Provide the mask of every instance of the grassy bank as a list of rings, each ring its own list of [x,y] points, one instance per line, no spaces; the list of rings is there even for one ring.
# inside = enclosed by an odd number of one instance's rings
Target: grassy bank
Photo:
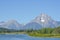
[[[1,28],[0,30],[0,34],[28,34],[29,36],[38,37],[55,37],[60,38],[60,26],[56,28],[42,28],[38,30],[29,29],[25,30],[13,30]]]
[[[45,34],[33,33],[28,33],[29,36],[38,37],[53,37],[60,38],[60,34]]]
[[[0,33],[1,34],[28,34],[29,36],[36,37],[53,37],[60,38],[60,34],[43,34],[35,32],[28,32],[30,33],[26,32],[14,32],[6,33],[8,32],[2,33],[4,32]]]
[[[4,32],[0,33],[1,34],[26,34],[26,32],[12,32],[8,33],[8,32],[3,33]]]

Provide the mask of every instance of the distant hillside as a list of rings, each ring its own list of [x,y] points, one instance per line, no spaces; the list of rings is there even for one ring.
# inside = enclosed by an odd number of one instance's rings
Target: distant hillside
[[[60,21],[56,21],[52,19],[54,18],[52,18],[46,14],[42,14],[38,16],[34,19],[28,23],[24,25],[19,23],[15,20],[10,20],[6,22],[0,22],[0,27],[3,28],[11,29],[18,30],[24,30],[29,29],[38,30],[42,28],[55,28],[59,26],[60,26]]]

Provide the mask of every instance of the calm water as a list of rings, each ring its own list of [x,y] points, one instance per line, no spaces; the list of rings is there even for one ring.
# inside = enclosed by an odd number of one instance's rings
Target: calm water
[[[6,35],[2,34],[1,36],[0,34],[0,40],[60,40],[60,38],[41,38],[31,37],[27,35],[23,34],[19,35],[14,34],[10,34]]]

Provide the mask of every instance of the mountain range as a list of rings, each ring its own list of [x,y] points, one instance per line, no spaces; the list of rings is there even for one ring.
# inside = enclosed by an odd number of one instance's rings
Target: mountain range
[[[60,21],[56,21],[51,18],[51,17],[46,14],[41,14],[34,19],[28,23],[24,25],[19,23],[15,20],[10,20],[6,22],[0,22],[0,28],[1,28],[14,29],[19,30],[30,29],[37,30],[43,28],[48,28],[46,27],[53,28],[60,26]]]

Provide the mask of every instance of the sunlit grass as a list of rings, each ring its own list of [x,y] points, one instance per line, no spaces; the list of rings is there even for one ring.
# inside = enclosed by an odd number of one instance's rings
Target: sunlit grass
[[[31,32],[33,33],[28,33],[29,36],[38,37],[56,37],[60,38],[60,34],[45,34],[35,33]]]

